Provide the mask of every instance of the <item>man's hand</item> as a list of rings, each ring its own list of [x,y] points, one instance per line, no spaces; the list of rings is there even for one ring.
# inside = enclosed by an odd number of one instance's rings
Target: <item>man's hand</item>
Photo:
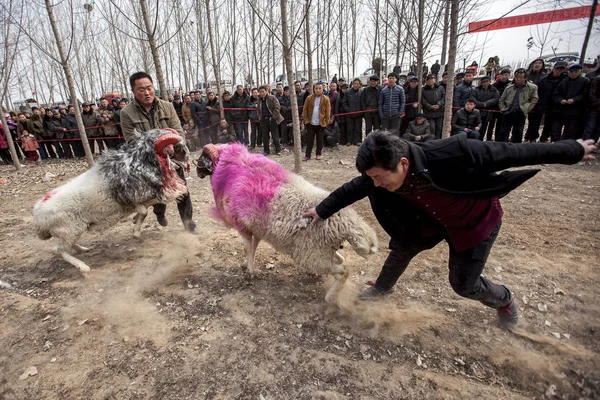
[[[567,104],[567,100],[563,100],[565,99],[561,100],[561,102],[560,102],[562,105]]]
[[[433,110],[437,110],[441,107],[438,105],[434,105],[432,106]]]
[[[569,99],[565,102],[568,104],[573,104],[574,102],[574,100],[573,99]]]
[[[464,131],[468,133],[472,132],[471,131],[471,129],[467,128],[465,128]]]
[[[479,129],[481,128],[477,127],[476,126],[475,131],[479,132],[481,130]]]
[[[316,211],[316,208],[312,208],[310,209],[305,211],[302,215],[303,217],[312,218],[311,224],[315,224],[319,221],[322,220]]]
[[[597,147],[593,139],[583,140],[578,138],[577,142],[578,142],[583,146],[585,151],[583,157],[581,161],[590,161],[595,159],[595,157],[590,153],[597,151]]]
[[[415,138],[416,141],[420,141],[421,140],[421,136],[419,135],[418,134]]]

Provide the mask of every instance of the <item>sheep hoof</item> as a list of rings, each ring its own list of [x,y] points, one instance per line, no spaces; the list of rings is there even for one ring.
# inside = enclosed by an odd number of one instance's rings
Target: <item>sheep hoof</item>
[[[328,292],[325,297],[325,301],[330,304],[335,304],[337,299],[338,298],[334,295],[336,294],[330,293]]]
[[[137,231],[134,231],[133,236],[133,237],[138,238],[142,237],[141,236],[141,232]]]
[[[78,268],[79,268],[81,272],[90,272],[90,267],[85,264],[81,264],[83,265],[79,265]]]

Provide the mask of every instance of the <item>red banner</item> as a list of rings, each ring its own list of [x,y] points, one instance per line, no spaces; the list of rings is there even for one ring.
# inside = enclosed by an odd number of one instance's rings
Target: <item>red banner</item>
[[[487,31],[512,28],[517,27],[548,23],[574,19],[589,18],[592,6],[582,6],[571,8],[515,16],[505,17],[498,20],[488,20],[469,23],[469,33],[475,33]]]

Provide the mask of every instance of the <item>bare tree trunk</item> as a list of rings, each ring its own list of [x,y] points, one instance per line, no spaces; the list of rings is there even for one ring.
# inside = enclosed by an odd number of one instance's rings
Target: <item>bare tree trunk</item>
[[[306,39],[306,45],[308,68],[308,82],[309,86],[308,91],[312,94],[313,79],[312,62],[312,55],[310,35],[310,2],[307,2],[306,5],[305,19]]]
[[[451,0],[450,25],[449,51],[448,58],[448,82],[445,100],[444,121],[444,128],[442,134],[443,138],[449,137],[451,132],[452,108],[454,89],[454,74],[456,61],[458,20],[459,6],[459,0]]]
[[[210,5],[210,0],[206,0],[206,15],[209,37],[209,39],[213,64],[213,71],[215,75],[215,79],[217,83],[217,87],[218,97],[220,105],[220,118],[224,120],[224,112],[222,102],[222,92],[220,72],[220,67],[217,56],[217,51],[214,39],[213,30],[209,28],[212,26],[211,18]]]
[[[280,0],[283,50],[288,86],[293,89],[294,85],[292,57],[292,50],[289,41],[289,35],[287,17],[287,0]],[[292,113],[293,134],[294,140],[294,172],[299,174],[301,171],[301,145],[300,122],[298,112],[297,96],[293,95],[290,96]]]
[[[441,67],[440,69],[441,73],[445,72],[446,59],[447,47],[449,24],[449,20],[450,2],[446,1],[444,13],[444,21],[442,39],[441,62]]]
[[[580,65],[584,65],[585,61],[585,57],[589,40],[591,33],[595,15],[598,3],[598,0],[593,0],[593,2],[591,10],[588,24],[580,56]]]
[[[236,85],[236,76],[237,62],[236,58],[237,52],[237,32],[235,32],[237,29],[236,17],[237,13],[236,10],[237,6],[236,4],[236,0],[233,0],[231,12],[233,15],[233,21],[232,26],[235,28],[231,32],[232,38],[231,36],[232,44],[232,85]]]
[[[415,71],[417,78],[419,78],[419,82],[417,86],[418,94],[418,112],[421,112],[422,79],[423,71],[423,42],[424,14],[425,0],[418,0],[418,9],[417,32],[417,71]]]
[[[155,67],[156,75],[159,85],[161,97],[164,101],[168,99],[168,90],[165,81],[159,54],[156,42],[154,35],[154,30],[151,25],[150,18],[148,13],[147,0],[140,0],[141,10],[151,51]],[[158,9],[155,11],[158,12]]]
[[[254,63],[256,78],[256,86],[259,86],[260,84],[259,66],[257,50],[256,46],[257,42],[255,27],[256,25],[256,16],[254,12],[252,12],[251,30],[252,40],[252,50],[254,58]],[[257,7],[256,6],[256,0],[253,0],[253,8]]]
[[[64,73],[69,87],[70,95],[72,99],[77,123],[86,157],[86,160],[89,166],[92,166],[94,162],[89,145],[85,128],[81,115],[81,111],[78,105],[75,87],[68,60],[63,49],[63,44],[61,36],[56,23],[56,20],[52,11],[51,0],[45,0],[45,3],[51,26],[54,34]]]

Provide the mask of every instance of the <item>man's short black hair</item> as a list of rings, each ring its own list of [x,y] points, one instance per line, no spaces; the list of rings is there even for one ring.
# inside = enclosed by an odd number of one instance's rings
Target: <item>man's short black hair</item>
[[[388,78],[392,77],[396,77],[394,78],[398,79],[398,74],[394,73],[395,72],[391,72],[388,74]]]
[[[476,104],[476,100],[473,98],[469,98],[465,103],[465,104],[467,103],[471,103]]]
[[[240,88],[244,89],[243,88],[243,86],[241,85],[237,85],[236,88],[236,90]]]
[[[409,147],[407,142],[390,132],[382,130],[377,130],[368,135],[359,149],[356,159],[356,167],[359,172],[363,173],[373,167],[377,166],[396,173],[398,164],[402,157],[409,158]]]
[[[521,75],[522,74],[526,75],[527,73],[527,72],[524,68],[520,68],[516,70],[515,69],[514,76],[516,79],[517,75]]]
[[[137,80],[147,78],[153,83],[152,77],[148,74],[142,71],[140,71],[131,75],[129,79],[130,85],[133,90],[135,86],[135,83]]]
[[[261,90],[265,90],[266,91],[267,90],[265,86],[261,86],[257,89],[260,91]]]

